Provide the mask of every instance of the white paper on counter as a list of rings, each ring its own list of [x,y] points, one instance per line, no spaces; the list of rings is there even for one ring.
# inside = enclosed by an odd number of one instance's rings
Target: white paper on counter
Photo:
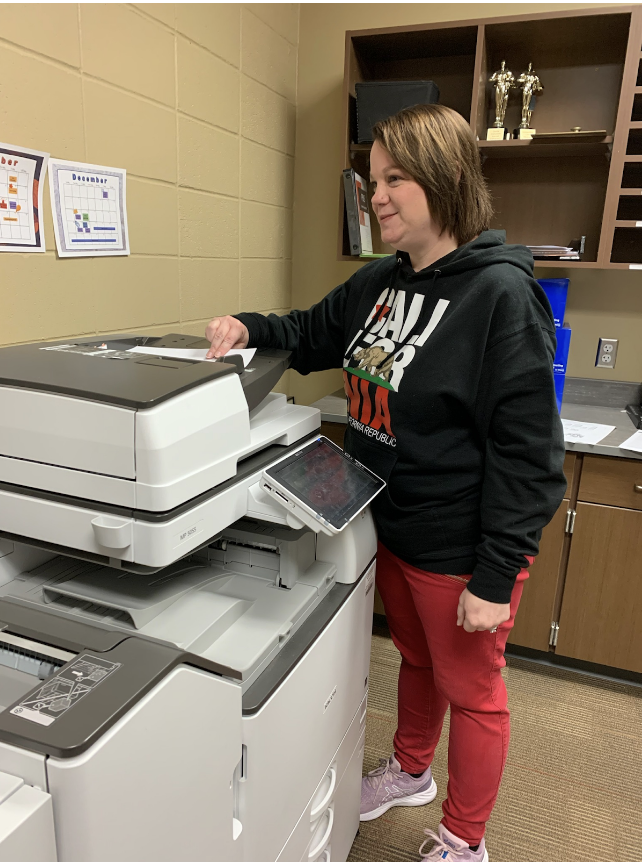
[[[633,451],[642,453],[642,431],[638,430],[629,438],[620,444],[619,448],[627,449]]]
[[[602,440],[614,430],[616,426],[562,419],[564,431],[564,438],[565,442],[592,445],[596,444]]]
[[[206,355],[209,348],[197,349],[156,347],[141,347],[133,347],[130,352],[142,353],[157,356],[162,356],[167,358],[184,359],[195,361],[205,361],[214,362],[219,360],[214,359],[206,360]],[[235,349],[229,350],[226,356],[241,356],[245,367],[250,363],[256,351],[256,347],[251,349]]]

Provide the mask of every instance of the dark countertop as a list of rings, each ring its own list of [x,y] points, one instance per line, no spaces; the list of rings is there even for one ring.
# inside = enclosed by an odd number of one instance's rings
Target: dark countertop
[[[614,430],[598,444],[566,443],[566,451],[572,451],[642,460],[642,453],[619,448],[619,444],[626,440],[637,430],[625,410],[626,404],[639,398],[640,388],[638,384],[592,380],[577,378],[567,378],[561,415],[565,419],[616,426]],[[345,393],[340,389],[312,404],[321,411],[321,421],[347,424],[347,411]]]

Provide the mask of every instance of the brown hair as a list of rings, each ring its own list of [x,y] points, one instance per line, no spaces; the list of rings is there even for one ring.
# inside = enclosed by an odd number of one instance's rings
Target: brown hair
[[[482,231],[488,229],[493,213],[490,194],[481,170],[481,163],[477,144],[470,127],[459,113],[442,105],[419,105],[405,109],[374,126],[373,137],[388,151],[398,167],[404,170],[424,189],[431,214],[442,230],[451,233],[459,245],[469,242]]]

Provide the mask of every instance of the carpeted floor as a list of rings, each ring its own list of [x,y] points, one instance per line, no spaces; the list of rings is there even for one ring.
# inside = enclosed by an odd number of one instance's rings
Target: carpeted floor
[[[500,794],[486,833],[490,862],[559,862],[563,860],[638,862],[642,859],[642,689],[540,666],[513,657],[504,671],[512,717],[511,747]],[[436,801],[422,808],[394,808],[375,821],[363,823],[347,862],[417,862],[424,828],[437,829],[447,782],[447,718],[432,768],[439,790]],[[379,634],[373,640],[364,770],[379,766],[379,758],[389,756],[396,724],[396,681],[400,658],[390,638]]]

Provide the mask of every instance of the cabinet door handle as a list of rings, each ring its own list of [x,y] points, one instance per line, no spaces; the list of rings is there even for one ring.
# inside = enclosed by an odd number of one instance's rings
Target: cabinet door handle
[[[634,492],[641,493],[642,493],[642,485],[640,484],[635,484],[634,487]]]

